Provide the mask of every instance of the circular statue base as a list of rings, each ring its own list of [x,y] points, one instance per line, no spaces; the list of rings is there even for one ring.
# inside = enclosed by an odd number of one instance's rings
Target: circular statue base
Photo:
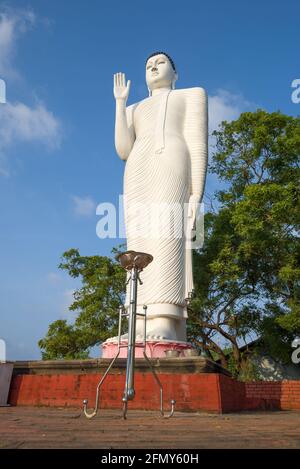
[[[177,341],[171,340],[162,340],[158,341],[152,340],[154,341],[147,341],[146,346],[146,353],[149,358],[162,358],[168,356],[167,351],[175,351],[174,355],[181,356],[185,356],[185,351],[190,350],[194,350],[194,347],[190,344],[186,342]],[[102,344],[102,358],[113,358],[117,354],[118,346],[118,341],[107,341]],[[143,343],[137,341],[135,344],[135,358],[143,358]],[[120,345],[121,343],[119,358],[127,358],[127,340],[121,340]],[[172,356],[171,352],[169,356]]]

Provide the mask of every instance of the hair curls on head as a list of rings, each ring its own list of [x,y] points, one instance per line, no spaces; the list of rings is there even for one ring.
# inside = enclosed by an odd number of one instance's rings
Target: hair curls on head
[[[174,71],[175,72],[176,72],[176,68],[174,63],[171,57],[165,52],[161,51],[156,51],[158,52],[155,52],[148,56],[148,57],[146,61],[146,65],[148,61],[151,57],[161,54],[162,54],[166,56],[170,62]]]

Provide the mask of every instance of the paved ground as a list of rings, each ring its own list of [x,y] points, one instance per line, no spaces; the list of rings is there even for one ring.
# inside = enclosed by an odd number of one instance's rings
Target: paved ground
[[[251,412],[225,415],[177,413],[169,420],[162,419],[157,412],[133,411],[128,410],[128,418],[125,422],[121,417],[121,412],[109,410],[100,410],[98,415],[92,420],[88,420],[83,416],[78,417],[79,412],[74,409],[63,409],[27,407],[13,407],[9,408],[0,408],[0,448],[103,448],[107,449],[136,448],[148,449],[153,448],[178,449],[199,448],[300,448],[300,412]]]

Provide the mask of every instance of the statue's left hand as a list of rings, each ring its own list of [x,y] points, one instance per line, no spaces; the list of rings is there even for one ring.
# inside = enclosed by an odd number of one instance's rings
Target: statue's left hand
[[[189,199],[188,208],[188,212],[187,214],[188,218],[187,222],[190,229],[191,230],[193,229],[195,222],[197,209],[199,202],[199,197],[195,195],[191,195]]]

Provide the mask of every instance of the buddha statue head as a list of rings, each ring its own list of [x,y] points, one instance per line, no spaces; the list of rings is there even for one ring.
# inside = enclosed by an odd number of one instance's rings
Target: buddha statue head
[[[149,97],[152,93],[152,91],[161,88],[166,88],[175,89],[175,83],[178,78],[174,62],[168,54],[162,51],[153,53],[146,59],[146,82],[148,87],[149,93]]]

